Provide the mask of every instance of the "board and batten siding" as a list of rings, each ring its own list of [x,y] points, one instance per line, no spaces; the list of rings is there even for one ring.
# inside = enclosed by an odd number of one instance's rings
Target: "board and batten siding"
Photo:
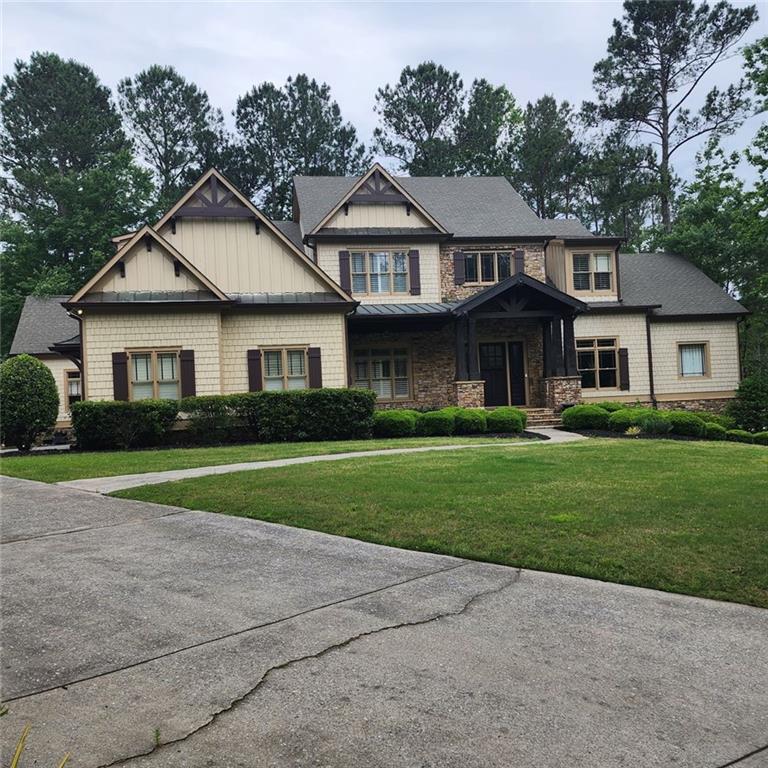
[[[249,349],[298,346],[319,347],[321,351],[322,381],[324,387],[347,387],[347,379],[345,315],[339,312],[316,312],[309,313],[231,314],[222,317],[221,330],[222,393],[227,394],[248,391],[247,353]]]
[[[336,282],[340,282],[339,265],[339,251],[370,251],[383,250],[407,252],[414,249],[419,251],[420,284],[421,290],[419,296],[406,293],[373,295],[353,294],[353,298],[365,304],[421,303],[440,302],[440,272],[439,246],[437,242],[426,243],[374,245],[361,243],[353,245],[320,243],[317,247],[317,265]]]
[[[404,204],[360,204],[350,203],[346,215],[343,208],[338,211],[325,226],[331,228],[356,228],[360,227],[381,228],[417,228],[432,227],[434,226],[412,207],[409,215]]]
[[[89,400],[112,400],[114,395],[112,365],[112,353],[134,348],[154,349],[169,348],[192,349],[195,354],[196,395],[221,394],[220,341],[220,316],[218,312],[158,312],[146,313],[135,310],[122,313],[98,313],[87,309],[83,322],[85,345],[86,394]]]
[[[555,287],[564,292],[567,292],[568,288],[566,276],[566,252],[563,241],[553,240],[547,244],[545,256],[545,264],[546,276],[554,282]]]

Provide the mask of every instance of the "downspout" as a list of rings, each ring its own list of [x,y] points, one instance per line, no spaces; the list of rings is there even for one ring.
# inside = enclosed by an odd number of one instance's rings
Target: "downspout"
[[[84,338],[82,322],[82,315],[77,313],[68,312],[67,314],[78,322],[80,341],[80,362],[73,360],[80,372],[81,380],[81,398],[84,402],[87,398],[86,393],[85,359],[84,350]]]
[[[647,350],[649,381],[649,392],[652,405],[654,409],[658,408],[655,392],[652,346],[651,331],[651,322],[650,317],[651,310],[646,310],[646,336]]]

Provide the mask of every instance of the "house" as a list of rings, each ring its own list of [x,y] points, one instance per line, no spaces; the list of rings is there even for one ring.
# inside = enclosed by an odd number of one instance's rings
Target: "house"
[[[363,177],[295,177],[292,221],[271,221],[215,169],[209,171],[158,221],[115,238],[115,255],[69,299],[27,300],[12,351],[36,353],[50,365],[62,390],[62,418],[73,399],[133,399],[320,387],[365,387],[376,391],[381,407],[497,406],[506,404],[555,409],[579,401],[638,401],[672,407],[719,409],[732,397],[739,381],[738,321],[747,311],[685,259],[668,253],[622,254],[620,237],[596,237],[574,219],[541,220],[504,178],[395,178],[377,163]]]

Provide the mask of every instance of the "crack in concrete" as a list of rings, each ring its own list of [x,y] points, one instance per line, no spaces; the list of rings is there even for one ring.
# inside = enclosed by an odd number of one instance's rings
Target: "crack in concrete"
[[[398,623],[363,632],[339,642],[329,645],[317,652],[294,658],[268,668],[255,684],[241,695],[230,701],[227,705],[212,713],[205,722],[180,737],[153,745],[150,749],[100,765],[96,768],[114,768],[114,766],[124,765],[133,760],[153,755],[166,747],[185,742],[218,721],[219,718],[232,711],[245,701],[266,684],[272,674],[284,670],[302,662],[320,658],[334,651],[347,647],[361,639],[389,631],[428,624],[443,619],[463,615],[479,600],[499,593],[515,584],[520,580],[522,568],[516,568],[513,576],[499,586],[473,595],[457,610],[441,612],[424,619]]]
[[[753,750],[735,759],[723,764],[715,767],[717,768],[728,768],[744,761],[750,758],[763,752],[768,751],[768,744]]]

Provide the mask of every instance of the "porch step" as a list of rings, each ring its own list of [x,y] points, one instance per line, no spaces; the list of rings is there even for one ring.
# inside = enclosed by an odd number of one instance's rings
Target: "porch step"
[[[527,424],[530,427],[557,427],[562,425],[562,421],[560,417],[553,409],[547,408],[529,408],[525,407],[521,409],[527,412],[528,417]]]

